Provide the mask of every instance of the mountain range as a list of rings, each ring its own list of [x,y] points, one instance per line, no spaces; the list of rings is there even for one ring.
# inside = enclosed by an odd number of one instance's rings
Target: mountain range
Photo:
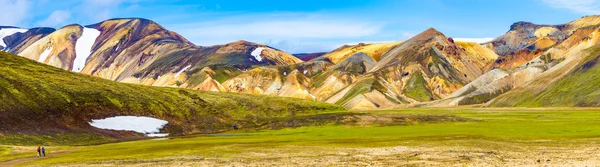
[[[483,43],[456,41],[433,28],[428,29],[409,39],[398,42],[345,45],[326,53],[290,54],[272,47],[243,40],[216,46],[197,46],[180,35],[150,20],[138,18],[113,19],[85,26],[75,24],[58,28],[40,28],[24,29],[16,27],[0,27],[0,49],[32,60],[66,70],[119,82],[162,87],[175,87],[196,90],[291,97],[337,104],[349,109],[379,109],[413,106],[451,106],[477,104],[493,106],[598,106],[598,89],[596,67],[598,56],[598,34],[600,26],[600,16],[586,16],[568,23],[557,25],[547,25],[524,22],[513,23],[505,34],[489,42]]]

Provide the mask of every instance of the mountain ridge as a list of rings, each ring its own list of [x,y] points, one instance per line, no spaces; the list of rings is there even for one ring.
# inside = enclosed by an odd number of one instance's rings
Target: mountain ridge
[[[600,24],[600,16],[589,16],[563,24],[556,25],[536,24],[524,21],[513,23],[507,33],[487,43],[480,44],[469,42],[456,41],[432,27],[406,40],[387,43],[344,45],[330,52],[317,54],[304,60],[273,47],[248,41],[240,40],[220,45],[206,46],[197,46],[175,32],[170,31],[154,21],[141,18],[116,18],[85,26],[74,24],[56,30],[40,28],[35,31],[13,34],[3,38],[10,48],[9,52],[65,69],[120,82],[166,87],[175,87],[199,90],[292,97],[336,103],[350,109],[387,108],[410,106],[424,103],[454,100],[451,104],[466,104],[486,102],[518,85],[523,84],[562,61],[565,54],[575,54],[596,42],[580,42],[597,39],[590,36]],[[87,28],[101,33],[94,39],[87,39],[91,46],[88,57],[77,55],[75,46],[85,34]],[[72,63],[85,58],[83,68]]]
[[[396,42],[376,44],[362,44],[343,46],[331,52],[317,56],[305,62],[278,49],[264,45],[242,40],[220,45],[206,46],[196,46],[180,35],[170,31],[150,20],[139,18],[116,18],[85,26],[75,24],[64,27],[42,36],[35,41],[21,42],[30,44],[12,50],[19,55],[65,69],[116,81],[154,86],[179,87],[200,90],[256,94],[264,94],[327,101],[332,101],[330,96],[347,96],[343,99],[363,97],[362,95],[351,92],[347,95],[340,94],[342,89],[355,90],[351,88],[358,85],[349,83],[368,80],[367,84],[382,85],[377,87],[379,93],[370,93],[369,98],[361,100],[356,99],[350,101],[359,103],[363,106],[391,107],[402,102],[417,102],[403,96],[405,86],[391,86],[389,81],[383,81],[383,76],[374,76],[370,71],[374,69],[392,48],[403,46],[405,42]],[[91,44],[88,58],[84,56],[85,64],[80,67],[72,64],[82,55],[77,55],[75,46],[87,28],[100,32],[95,39],[88,39]],[[424,31],[422,35],[444,35],[431,27]],[[359,52],[364,53],[361,58],[347,60]],[[385,100],[370,104],[372,99]],[[443,98],[444,94],[426,100]],[[422,88],[429,91],[430,87],[422,84]],[[344,106],[351,108],[356,105],[348,103]],[[417,36],[407,42],[418,40]],[[343,84],[335,83],[341,79]],[[435,79],[437,83],[443,80]],[[396,80],[392,82],[407,82]]]

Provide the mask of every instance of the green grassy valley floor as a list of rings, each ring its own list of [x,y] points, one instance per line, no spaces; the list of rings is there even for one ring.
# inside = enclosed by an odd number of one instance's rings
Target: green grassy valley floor
[[[407,165],[430,166],[493,166],[540,165],[561,166],[565,165],[586,166],[600,163],[600,145],[600,108],[552,108],[540,109],[506,108],[498,109],[458,108],[456,109],[412,109],[388,111],[356,111],[342,119],[318,126],[307,126],[274,130],[262,130],[244,129],[219,134],[174,138],[151,139],[89,146],[48,146],[49,158],[35,158],[35,146],[12,146],[8,145],[0,147],[0,166],[174,166],[370,166],[403,166]]]

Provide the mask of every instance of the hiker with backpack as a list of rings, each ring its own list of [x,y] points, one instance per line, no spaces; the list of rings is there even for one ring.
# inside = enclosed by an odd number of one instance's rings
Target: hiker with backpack
[[[37,149],[38,157],[41,157],[41,148],[39,145]]]

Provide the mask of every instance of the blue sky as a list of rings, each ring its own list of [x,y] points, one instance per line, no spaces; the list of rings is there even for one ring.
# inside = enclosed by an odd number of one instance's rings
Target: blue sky
[[[179,33],[196,44],[204,46],[222,44],[239,40],[245,40],[265,44],[292,53],[329,51],[344,44],[351,44],[361,42],[380,42],[405,40],[432,26],[448,36],[478,41],[496,37],[508,31],[510,25],[517,21],[528,21],[540,24],[560,24],[591,14],[600,14],[600,0],[311,0],[293,1],[271,0],[232,0],[228,1],[216,0],[45,0],[0,0],[0,11],[4,11],[0,17],[0,25],[10,25],[22,27],[34,27],[45,26],[58,28],[73,23],[88,25],[110,18],[139,17],[153,20],[169,29]]]

